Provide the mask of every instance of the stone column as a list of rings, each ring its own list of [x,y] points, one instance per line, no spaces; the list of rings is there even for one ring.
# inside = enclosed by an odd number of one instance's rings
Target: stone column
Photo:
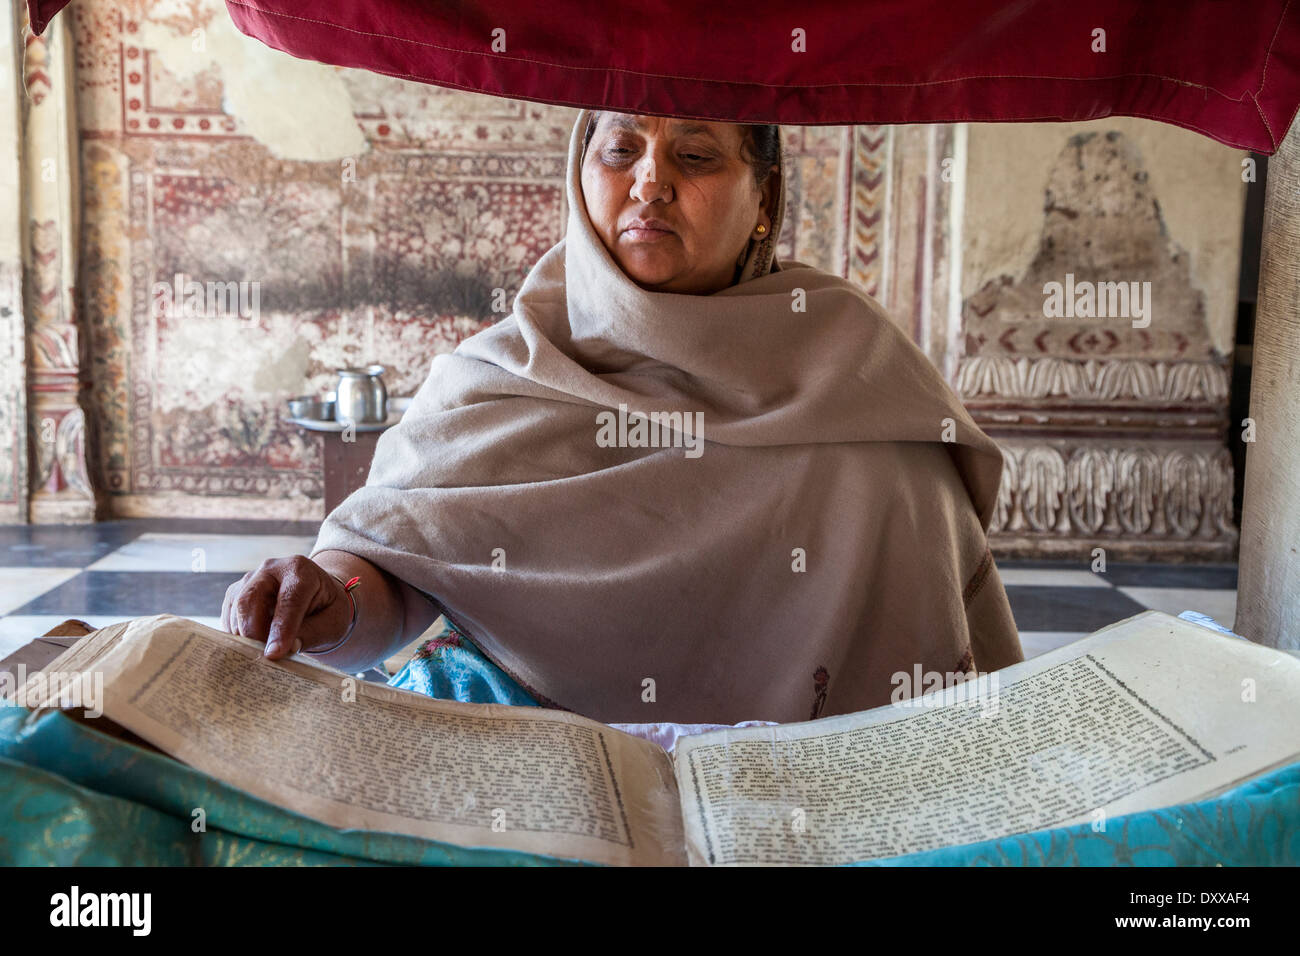
[[[1277,153],[1270,159],[1267,180],[1249,418],[1255,439],[1247,445],[1235,632],[1261,644],[1290,649],[1300,648],[1300,123],[1294,123]]]
[[[22,242],[24,217],[21,166],[23,96],[22,63],[22,27],[25,16],[17,0],[0,0],[0,193],[0,523],[19,523],[27,521],[27,391],[24,312],[22,302]]]
[[[78,131],[76,116],[75,65],[68,16],[55,19],[40,38],[25,30],[24,78],[27,92],[22,179],[27,202],[24,235],[24,299],[27,332],[28,438],[30,450],[29,520],[34,523],[91,521],[95,510],[86,461],[84,399],[89,387],[89,371],[82,360],[76,305],[80,197]]]

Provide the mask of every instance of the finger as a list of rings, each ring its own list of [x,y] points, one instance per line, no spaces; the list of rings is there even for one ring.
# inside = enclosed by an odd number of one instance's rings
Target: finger
[[[233,607],[234,601],[242,589],[250,574],[246,572],[239,580],[228,587],[223,598],[221,618],[221,628],[228,633],[237,633],[233,625],[234,621]]]
[[[243,636],[262,642],[266,641],[280,583],[278,578],[272,571],[259,571],[254,574],[234,602],[234,612],[238,621],[239,631]]]
[[[240,586],[238,583],[228,588],[223,598],[220,626],[222,630],[228,633],[235,633],[231,625],[232,621],[232,612],[233,598]]]
[[[299,634],[303,620],[314,602],[319,590],[319,581],[307,578],[291,568],[281,581],[273,619],[270,626],[265,656],[271,659],[278,659],[296,652],[293,647],[301,648],[302,644]]]

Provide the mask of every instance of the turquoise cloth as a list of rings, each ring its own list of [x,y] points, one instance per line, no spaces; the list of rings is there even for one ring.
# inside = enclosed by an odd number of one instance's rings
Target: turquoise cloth
[[[362,865],[385,864],[456,865],[570,865],[576,862],[495,849],[467,849],[401,835],[332,828],[259,799],[164,756],[111,737],[60,712],[46,712],[28,725],[28,709],[0,705],[0,865]],[[203,809],[205,830],[197,832],[196,807]]]
[[[251,796],[170,759],[113,738],[63,714],[49,711],[28,724],[26,709],[0,706],[0,864],[165,865],[570,865],[581,862],[492,849],[467,849],[399,835],[331,828]],[[869,866],[941,866],[1300,865],[1300,763],[1294,763],[1241,785],[1215,799],[1113,818],[1102,833],[1085,824],[858,864]],[[426,644],[389,683],[448,699],[536,706],[536,702],[450,625]],[[196,832],[194,808],[204,809],[206,830]]]
[[[475,703],[493,702],[521,706],[539,706],[536,700],[490,660],[458,629],[448,621],[440,633],[423,643],[403,668],[387,682],[392,686],[417,692],[434,698]]]

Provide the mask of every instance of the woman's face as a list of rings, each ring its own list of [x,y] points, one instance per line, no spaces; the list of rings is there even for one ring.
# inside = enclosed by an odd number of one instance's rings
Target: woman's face
[[[779,170],[775,170],[761,189],[755,186],[753,170],[741,153],[745,127],[735,124],[602,112],[585,154],[581,172],[583,194],[593,226],[613,258],[633,281],[646,290],[690,294],[710,294],[731,285],[751,240],[765,238],[773,227],[769,208]],[[657,220],[669,231],[650,231],[632,228],[637,220]],[[767,231],[757,232],[760,223]]]

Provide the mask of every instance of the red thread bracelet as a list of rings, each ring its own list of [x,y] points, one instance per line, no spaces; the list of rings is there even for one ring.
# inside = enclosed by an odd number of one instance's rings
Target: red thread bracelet
[[[351,592],[360,584],[360,575],[355,575],[345,583],[332,574],[336,579],[343,583],[344,591],[348,596],[352,606],[352,617],[349,626],[340,640],[330,647],[303,652],[309,654],[318,655],[332,652],[342,646],[350,638],[358,619],[356,599]]]

